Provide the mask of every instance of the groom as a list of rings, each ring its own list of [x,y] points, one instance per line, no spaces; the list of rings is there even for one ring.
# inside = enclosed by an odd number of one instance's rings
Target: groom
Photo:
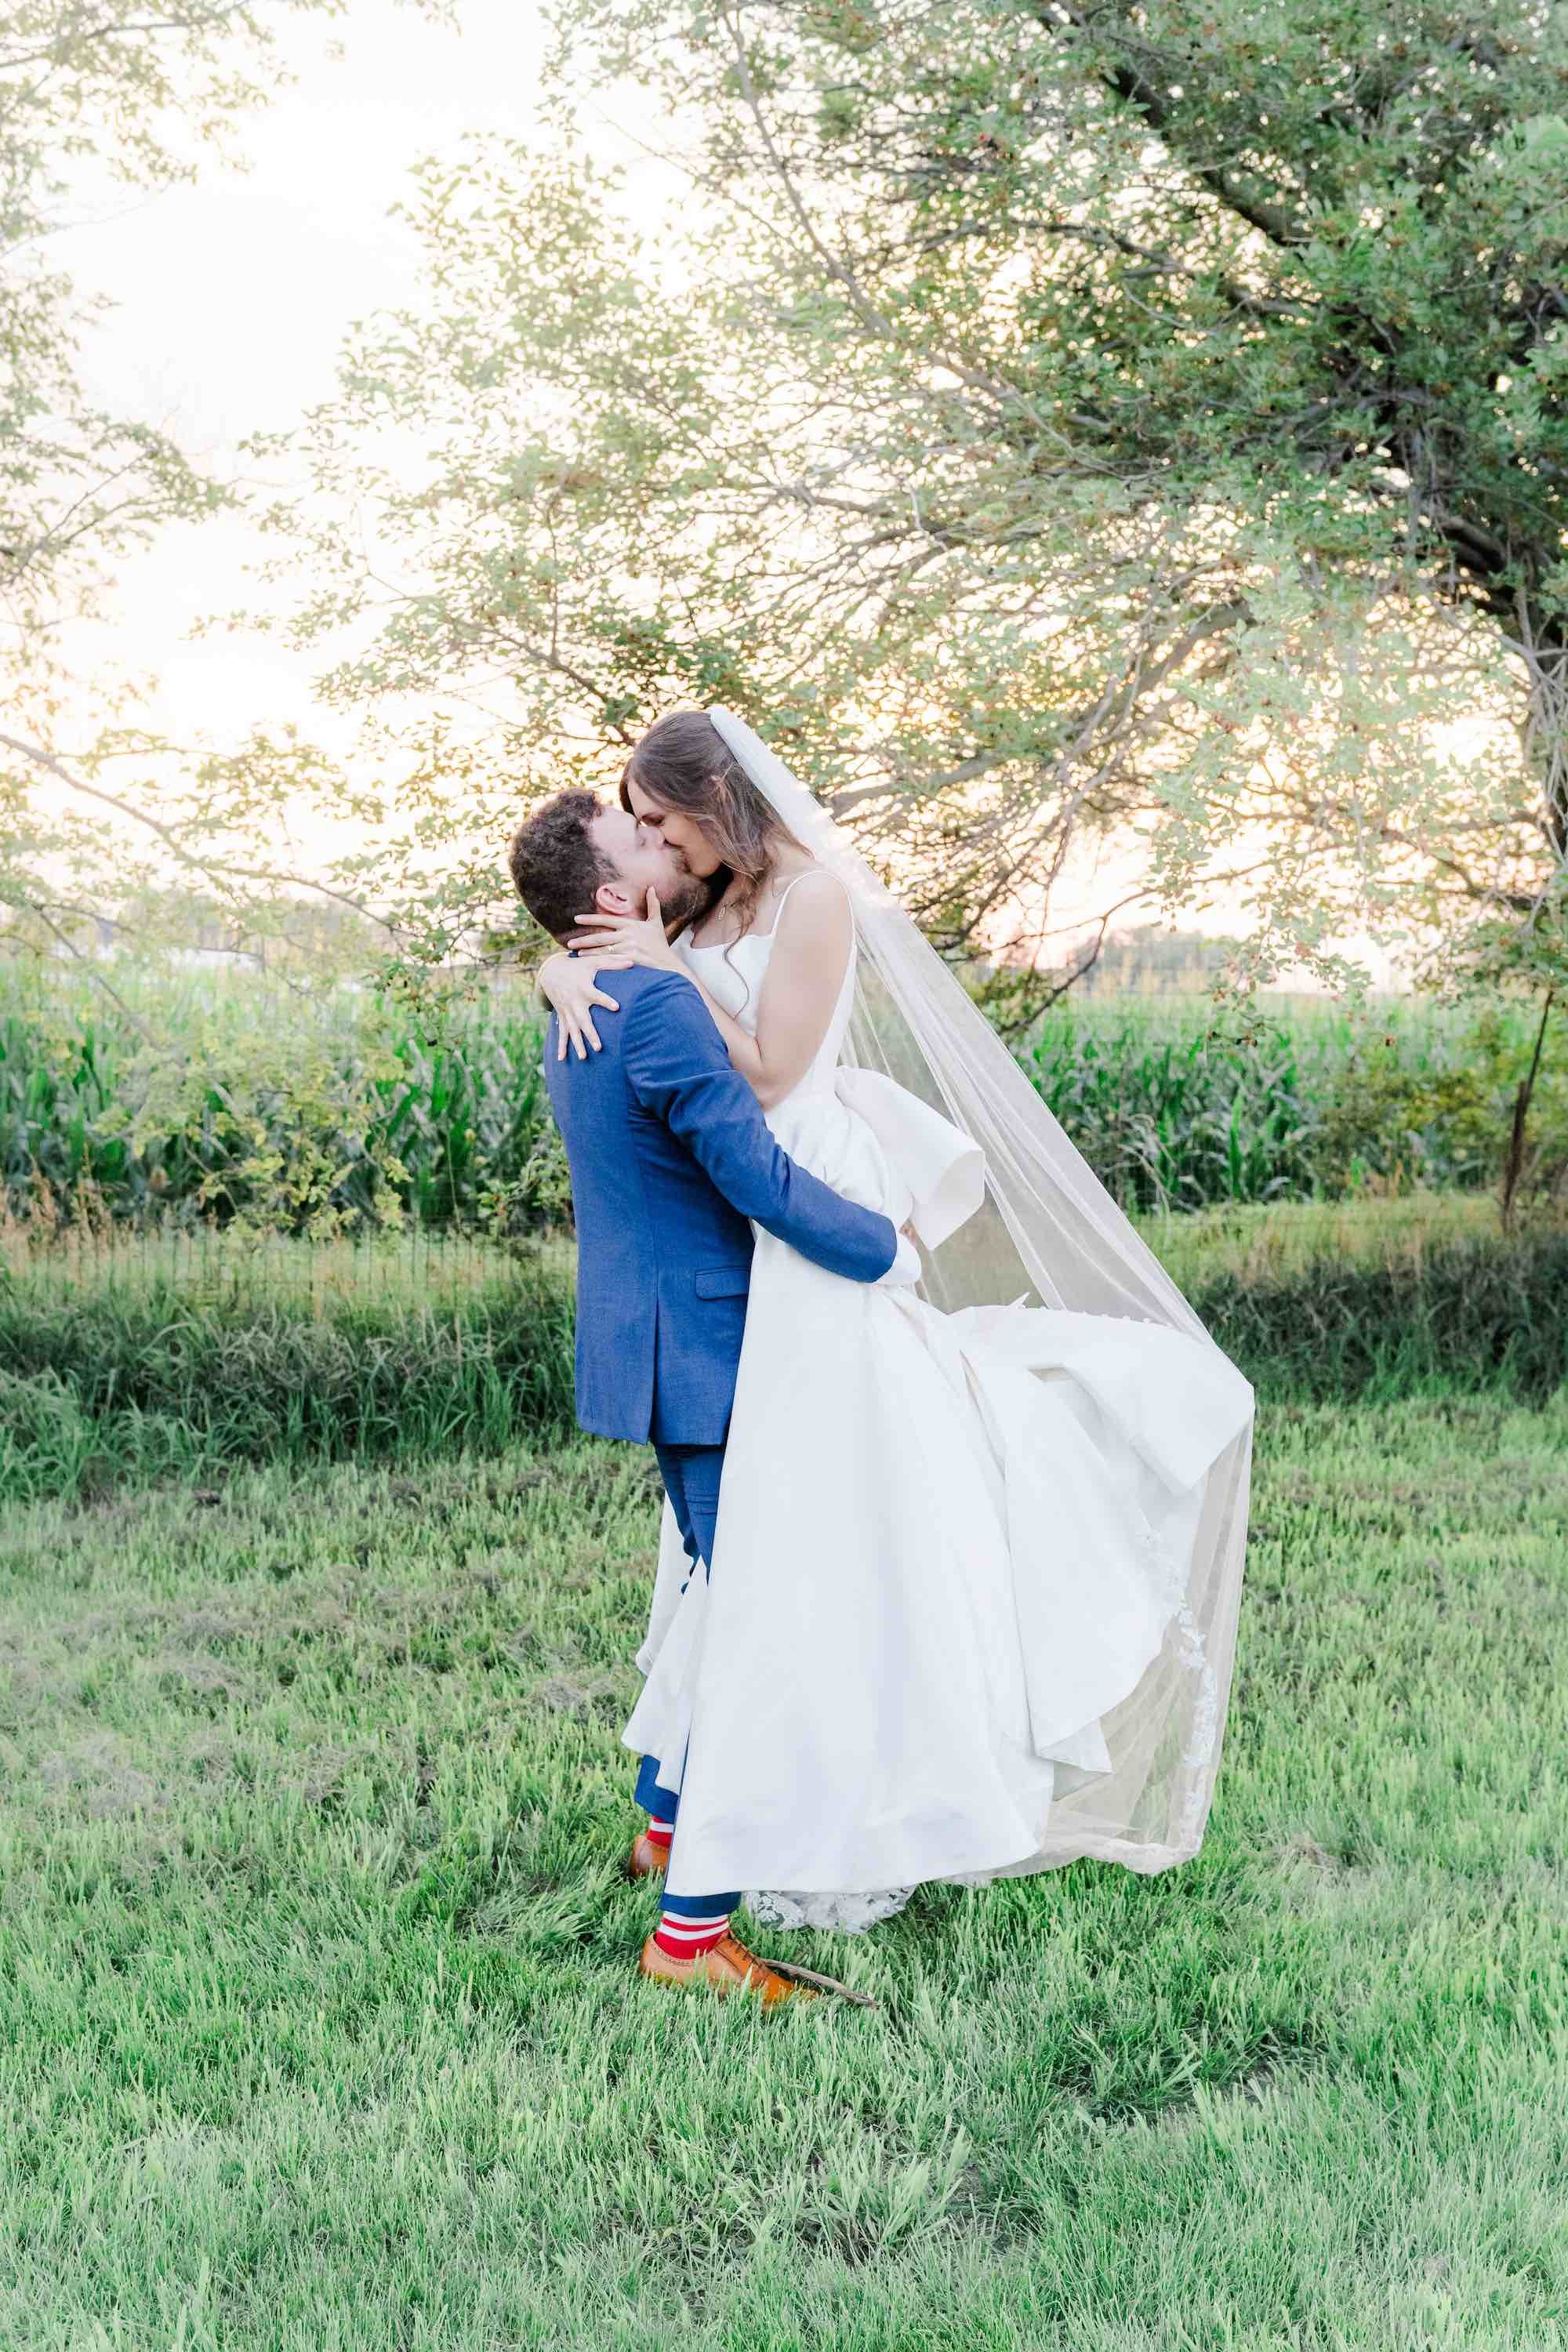
[[[572,1066],[546,1050],[546,1083],[570,1163],[579,1246],[576,1339],[576,1415],[587,1433],[653,1444],[689,1558],[710,1574],[723,1453],[744,1328],[754,1221],[821,1266],[858,1282],[917,1279],[919,1261],[888,1218],[847,1201],[791,1160],[775,1144],[752,1088],[731,1066],[721,1038],[694,987],[678,974],[635,966],[616,975],[620,1019],[605,1025],[601,1051]],[[510,872],[520,896],[544,929],[563,941],[589,909],[642,917],[651,890],[672,926],[700,912],[708,891],[657,832],[584,790],[559,793],[518,830],[510,846]],[[729,1990],[751,1984],[767,2004],[811,1996],[811,1986],[776,1972],[730,1934],[735,1891],[698,1897],[665,1896],[660,1921],[638,1962],[645,1976]],[[636,1790],[650,1824],[632,1847],[632,1875],[665,1870],[677,1820],[677,1796],[659,1783],[660,1759],[644,1756]]]

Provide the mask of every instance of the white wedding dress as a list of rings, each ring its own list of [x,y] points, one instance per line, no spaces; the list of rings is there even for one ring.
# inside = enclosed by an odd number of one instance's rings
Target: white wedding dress
[[[908,1287],[860,1285],[829,1274],[759,1230],[710,1576],[691,1573],[668,1504],[647,1637],[636,1659],[647,1680],[623,1737],[633,1752],[656,1754],[680,1802],[667,1886],[684,1895],[739,1886],[761,1920],[859,1931],[893,1913],[928,1879],[977,1884],[1040,1868],[1053,1801],[1110,1770],[1102,1722],[1164,1649],[1201,1679],[1191,1764],[1218,1748],[1218,1688],[1184,1596],[1205,1472],[1252,1415],[1251,1387],[1214,1347],[1152,1321],[1017,1305],[941,1313]],[[781,1146],[835,1189],[938,1242],[975,1213],[984,1194],[984,1156],[949,1120],[877,1071],[838,1066],[856,981],[854,951],[833,1019],[806,1076],[768,1116]],[[718,1002],[752,1030],[775,932],[681,951]]]

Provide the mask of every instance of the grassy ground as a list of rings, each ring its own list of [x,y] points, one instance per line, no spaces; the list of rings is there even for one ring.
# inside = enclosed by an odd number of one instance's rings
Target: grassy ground
[[[638,1984],[632,1972],[651,1899],[621,1880],[632,1762],[619,1746],[651,1575],[656,1496],[641,1453],[597,1446],[403,1474],[353,1465],[236,1472],[212,1492],[170,1487],[10,1510],[0,1536],[0,2341],[11,2352],[373,2352],[527,2347],[1075,2352],[1550,2347],[1568,2313],[1563,1689],[1568,1400],[1532,1412],[1474,1396],[1371,1408],[1275,1405],[1262,1417],[1254,1529],[1226,1762],[1208,1842],[1193,1865],[1148,1882],[1093,1864],[984,1891],[932,1890],[868,1938],[755,1937],[864,1985],[881,2004],[774,2016]]]

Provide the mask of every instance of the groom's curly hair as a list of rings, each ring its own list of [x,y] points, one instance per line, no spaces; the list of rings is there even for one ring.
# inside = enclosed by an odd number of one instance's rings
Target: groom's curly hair
[[[509,868],[520,897],[540,925],[556,940],[566,939],[577,927],[577,918],[593,906],[595,891],[602,883],[616,879],[616,870],[596,847],[589,828],[605,806],[594,792],[572,788],[557,793],[518,828],[509,847]]]

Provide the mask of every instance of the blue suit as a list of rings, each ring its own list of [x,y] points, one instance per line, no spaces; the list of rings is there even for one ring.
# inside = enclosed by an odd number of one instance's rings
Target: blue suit
[[[585,1062],[557,1062],[552,1018],[546,1059],[547,1090],[568,1154],[579,1247],[576,1339],[576,1412],[583,1429],[608,1438],[718,1445],[727,1433],[745,1318],[754,1221],[822,1266],[854,1280],[876,1281],[893,1265],[899,1238],[889,1219],[846,1200],[791,1160],[775,1143],[750,1085],[732,1069],[718,1031],[692,984],[674,973],[637,967],[615,976],[621,1013],[602,1024],[603,1048]]]
[[[576,1413],[584,1430],[606,1437],[655,1443],[665,1483],[691,1563],[710,1563],[722,1463],[744,1328],[753,1239],[750,1219],[832,1272],[870,1283],[893,1266],[899,1238],[889,1218],[848,1202],[791,1160],[774,1142],[752,1088],[731,1067],[720,1034],[693,986],[677,974],[636,967],[615,976],[620,1013],[601,1024],[602,1049],[584,1062],[558,1062],[553,1018],[547,1041],[546,1086],[569,1160],[579,1246],[576,1337]],[[676,1793],[658,1783],[659,1759],[643,1757],[636,1800],[661,1820],[676,1819]],[[737,1893],[664,1899],[666,1911],[699,1917],[731,1911],[741,1898]]]

